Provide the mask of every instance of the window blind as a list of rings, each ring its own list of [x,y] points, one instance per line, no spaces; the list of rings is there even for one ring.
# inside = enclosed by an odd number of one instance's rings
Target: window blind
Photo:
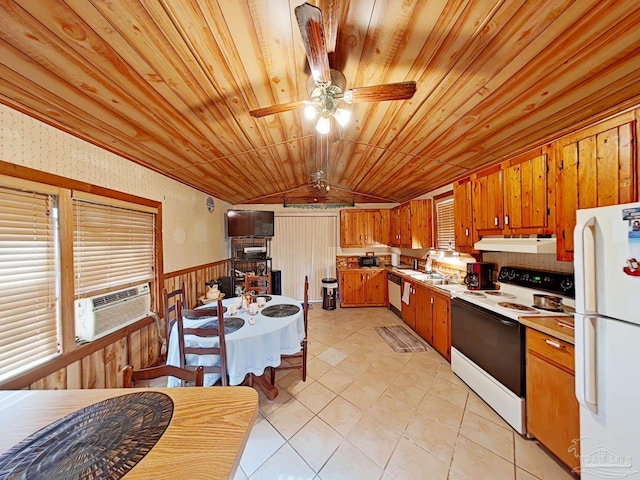
[[[74,212],[74,253],[75,275],[75,297],[85,296],[89,293],[109,289],[114,287],[154,280],[155,241],[155,214],[145,211],[141,211],[74,198],[73,204]]]
[[[439,249],[455,249],[454,214],[454,209],[453,198],[448,198],[440,201],[435,204],[436,210],[436,218],[437,238],[436,247]]]
[[[21,373],[47,361],[60,353],[59,330],[59,309],[57,227],[57,197],[53,195],[0,187],[0,318],[0,380]]]

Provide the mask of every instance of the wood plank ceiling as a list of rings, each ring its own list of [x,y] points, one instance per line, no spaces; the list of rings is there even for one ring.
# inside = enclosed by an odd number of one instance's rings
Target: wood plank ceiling
[[[640,2],[591,0],[321,0],[314,3],[323,9],[327,42],[336,44],[329,63],[347,76],[347,87],[415,80],[418,88],[412,100],[353,104],[351,121],[340,133],[340,140],[333,143],[318,140],[313,122],[305,119],[300,109],[257,119],[250,117],[249,110],[307,98],[306,84],[309,70],[293,10],[302,0],[0,0],[0,102],[230,203],[399,202],[413,198],[513,153],[525,150],[592,118],[602,118],[640,102]],[[311,187],[310,176],[325,160],[330,192]]]

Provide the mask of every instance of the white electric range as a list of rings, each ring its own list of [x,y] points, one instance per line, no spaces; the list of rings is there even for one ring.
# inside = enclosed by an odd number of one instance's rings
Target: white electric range
[[[547,272],[511,267],[502,267],[499,274],[500,290],[468,290],[461,286],[442,287],[451,292],[452,300],[451,338],[452,342],[451,367],[454,372],[517,431],[522,434],[526,433],[525,414],[526,379],[525,374],[525,327],[519,323],[519,317],[527,315],[553,315],[570,316],[560,311],[549,311],[533,307],[535,294],[551,294],[561,297],[563,305],[575,307],[573,275],[554,272]]]

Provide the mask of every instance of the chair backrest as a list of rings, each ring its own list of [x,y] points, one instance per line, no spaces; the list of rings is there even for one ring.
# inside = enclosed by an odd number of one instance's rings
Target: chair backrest
[[[163,309],[165,321],[165,337],[168,347],[169,338],[172,327],[177,318],[177,301],[179,300],[183,308],[187,308],[185,283],[182,282],[179,289],[169,292],[164,287],[162,294]]]
[[[308,293],[309,287],[309,283],[308,276],[309,275],[305,276],[304,289],[303,313],[304,326],[305,332],[305,338],[307,338],[308,328],[308,319],[309,297]]]
[[[165,365],[137,370],[131,365],[126,365],[123,370],[123,384],[124,388],[129,388],[134,387],[136,382],[154,379],[166,376],[172,376],[192,383],[196,386],[203,386],[204,382],[204,368],[201,366],[194,370],[190,370],[170,365]]]
[[[199,314],[200,310],[183,310],[181,302],[177,301],[177,318],[178,342],[181,368],[187,368],[186,355],[218,355],[220,358],[219,366],[204,366],[205,373],[220,373],[221,377],[221,382],[223,386],[228,385],[227,370],[226,346],[222,300],[219,298],[216,312],[210,311],[205,314]],[[218,326],[214,326],[202,328],[188,328],[184,326],[184,313],[190,314],[193,312],[198,312],[191,318],[199,318],[203,316],[218,316]],[[218,337],[218,346],[203,347],[191,346],[187,346],[185,340],[185,335],[193,335],[199,337]]]
[[[271,293],[271,281],[269,275],[261,276],[249,275],[245,275],[245,292],[253,291],[256,293]]]

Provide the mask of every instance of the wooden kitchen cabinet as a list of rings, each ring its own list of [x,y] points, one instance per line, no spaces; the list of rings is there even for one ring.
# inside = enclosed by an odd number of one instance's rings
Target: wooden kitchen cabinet
[[[339,276],[340,298],[341,307],[383,306],[386,306],[386,272],[382,269],[354,269],[352,270],[339,270]]]
[[[401,232],[400,205],[390,210],[390,218],[389,222],[390,226],[390,241],[389,246],[396,247],[400,247],[401,236]]]
[[[450,360],[450,350],[451,346],[450,337],[450,298],[447,294],[438,292],[435,288],[430,287],[418,282],[413,282],[403,279],[402,292],[404,292],[405,284],[410,284],[409,304],[402,303],[402,320],[444,357]]]
[[[404,291],[405,293],[405,288],[409,288],[409,302],[408,304],[403,301],[401,302],[402,318],[403,322],[409,326],[414,330],[416,329],[415,288],[414,290],[413,284],[405,279],[402,279],[402,285],[401,292],[402,298],[405,298]],[[409,287],[405,287],[408,283]]]
[[[480,235],[501,234],[503,226],[503,172],[499,165],[478,175],[472,179],[472,206],[474,226]]]
[[[473,176],[472,181],[472,207],[473,225],[479,236],[509,234],[552,234],[556,227],[548,220],[551,212],[548,199],[551,194],[548,187],[549,158],[539,149],[506,161],[499,165]]]
[[[431,343],[435,350],[448,360],[451,361],[451,300],[449,295],[439,292],[434,288],[431,293],[432,321],[432,328],[433,334]]]
[[[386,245],[389,240],[389,213],[380,209],[347,209],[340,211],[340,244],[342,248],[355,248],[371,246]]]
[[[433,328],[432,305],[431,289],[419,284],[414,284],[415,296],[415,300],[414,304],[415,308],[415,331],[425,340],[429,343],[432,343],[433,335]]]
[[[414,200],[401,204],[399,208],[400,216],[400,239],[399,246],[403,248],[417,249],[424,248],[429,248],[433,246],[432,241],[432,201],[428,199]]]
[[[634,202],[638,200],[638,193],[634,180],[638,175],[634,149],[636,132],[633,112],[619,116],[561,139],[553,144],[553,150],[558,160],[556,164],[557,214],[557,259],[563,261],[573,261],[574,241],[573,235],[576,222],[576,210],[580,209]]]
[[[460,252],[471,253],[474,251],[474,244],[477,240],[473,226],[472,195],[472,183],[470,178],[468,178],[454,183],[453,191],[454,201],[454,230],[456,250]]]
[[[569,467],[574,468],[579,466],[579,452],[569,451],[573,447],[578,449],[580,445],[574,445],[574,440],[580,439],[579,420],[579,406],[575,396],[574,347],[569,343],[527,327],[526,338],[526,379],[527,431]]]

